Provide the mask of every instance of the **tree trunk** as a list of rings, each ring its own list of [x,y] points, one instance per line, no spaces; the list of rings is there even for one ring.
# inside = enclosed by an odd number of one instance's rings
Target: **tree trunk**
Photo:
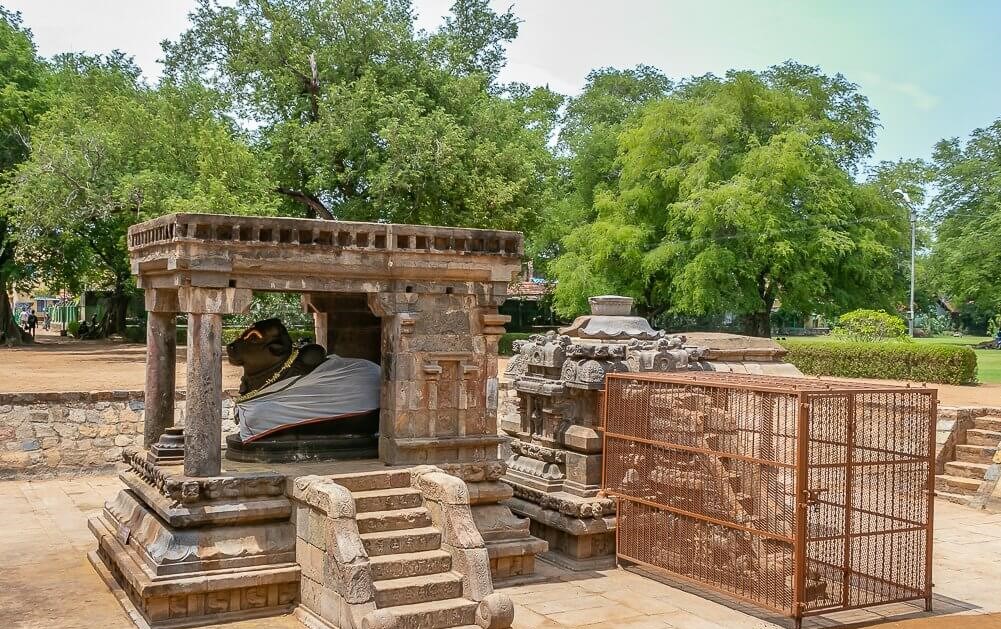
[[[769,338],[771,333],[770,322],[770,310],[760,311],[743,316],[743,330],[745,334],[751,336]]]
[[[31,342],[30,336],[24,333],[18,325],[13,321],[13,309],[7,293],[7,289],[6,278],[0,276],[0,343],[4,344],[9,347],[26,343]]]
[[[126,321],[128,305],[129,301],[123,285],[120,281],[116,285],[111,299],[108,305],[108,310],[105,316],[104,336],[109,336],[117,333],[124,334],[126,330]]]

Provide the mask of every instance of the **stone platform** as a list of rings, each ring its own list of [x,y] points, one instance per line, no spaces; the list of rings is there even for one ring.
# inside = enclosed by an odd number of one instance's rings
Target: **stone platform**
[[[93,548],[93,538],[86,528],[86,518],[99,514],[103,504],[121,490],[122,484],[114,475],[78,476],[55,479],[0,481],[0,551],[4,568],[0,573],[0,609],[4,610],[4,629],[135,629],[134,623],[86,560],[86,553]],[[722,598],[706,598],[680,584],[660,581],[640,572],[618,568],[581,573],[565,571],[541,562],[537,570],[546,581],[497,590],[510,596],[515,605],[514,625],[517,629],[585,627],[589,629],[654,629],[679,628],[720,629],[778,629],[790,626],[787,620],[747,615],[739,604]],[[935,610],[930,614],[911,604],[891,605],[806,619],[804,627],[817,629],[842,623],[890,627],[981,629],[1001,620],[1001,604],[995,587],[1001,576],[1001,515],[940,501],[936,501],[935,560]],[[210,626],[213,629],[303,629],[304,625],[291,614]]]

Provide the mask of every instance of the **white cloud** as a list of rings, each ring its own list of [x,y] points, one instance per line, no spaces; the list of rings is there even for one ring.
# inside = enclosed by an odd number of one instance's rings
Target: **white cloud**
[[[887,90],[907,97],[915,108],[924,111],[930,111],[936,107],[941,99],[937,96],[930,93],[920,86],[911,82],[899,82],[890,80],[871,72],[861,72],[862,82],[874,88]]]

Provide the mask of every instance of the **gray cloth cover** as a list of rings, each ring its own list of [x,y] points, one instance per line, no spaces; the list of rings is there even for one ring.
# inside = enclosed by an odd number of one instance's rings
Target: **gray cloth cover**
[[[309,374],[279,381],[263,389],[258,397],[235,404],[235,412],[239,423],[241,439],[246,442],[280,428],[311,421],[362,414],[380,408],[381,369],[378,364],[363,359],[345,358],[332,354]]]

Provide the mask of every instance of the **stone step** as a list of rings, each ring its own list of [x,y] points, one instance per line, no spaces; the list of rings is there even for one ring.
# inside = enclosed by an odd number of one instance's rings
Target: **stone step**
[[[954,461],[945,463],[945,474],[947,475],[964,477],[979,480],[983,480],[986,472],[989,466],[988,464],[960,461]]]
[[[440,549],[441,535],[437,528],[424,527],[403,531],[392,531],[365,533],[360,535],[367,553],[370,557],[374,556],[417,552],[435,550]]]
[[[414,604],[423,602],[436,601],[458,598],[462,596],[462,575],[452,571],[442,573],[378,581],[374,582],[376,603],[379,608]]]
[[[994,456],[997,451],[997,447],[992,447],[977,445],[962,444],[956,446],[956,456],[959,461],[988,464],[992,462]]]
[[[338,484],[353,492],[370,491],[382,489],[403,488],[410,486],[410,474],[409,469],[398,470],[380,471],[357,473],[338,474],[328,477]]]
[[[394,488],[352,492],[355,501],[356,513],[363,513],[377,511],[387,511],[414,508],[422,506],[422,498],[419,490],[408,487],[404,488]]]
[[[454,598],[440,601],[433,601],[387,608],[396,618],[395,629],[446,629],[470,625],[474,625],[477,606],[476,602],[463,598]]]
[[[1001,431],[1001,416],[989,415],[988,416],[984,416],[974,419],[974,425],[976,429],[979,429],[993,431]]]
[[[372,511],[357,514],[356,519],[360,533],[366,533],[403,530],[418,528],[429,527],[432,523],[427,509],[421,506],[413,508],[387,511]]]
[[[968,506],[971,496],[968,494],[963,494],[945,491],[936,490],[935,494],[936,498],[942,499],[947,501],[966,506]]]
[[[451,557],[447,551],[439,549],[403,554],[392,554],[370,557],[370,568],[373,580],[377,581],[442,573],[451,570],[452,564]]]
[[[982,481],[964,477],[942,474],[936,476],[935,487],[936,491],[940,490],[953,493],[970,494],[978,492]]]
[[[992,430],[974,429],[968,429],[966,432],[966,443],[972,445],[983,445],[991,447],[996,447],[1001,441],[1001,432]]]

